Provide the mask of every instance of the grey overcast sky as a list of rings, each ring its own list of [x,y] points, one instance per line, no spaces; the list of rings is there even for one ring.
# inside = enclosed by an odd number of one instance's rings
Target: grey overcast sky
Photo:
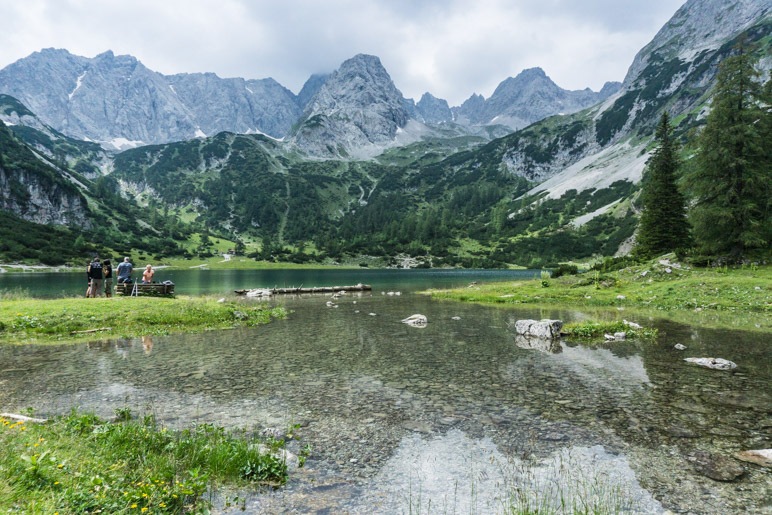
[[[297,93],[311,73],[332,72],[345,60],[359,53],[377,55],[405,97],[417,99],[426,91],[457,106],[475,92],[488,98],[501,81],[527,68],[539,66],[562,88],[599,90],[606,81],[622,80],[636,52],[648,42],[686,0],[220,0],[0,0],[0,68],[43,48],[64,48],[77,55],[92,57],[107,50],[134,56],[149,68],[164,74],[213,72],[221,77],[272,78]]]

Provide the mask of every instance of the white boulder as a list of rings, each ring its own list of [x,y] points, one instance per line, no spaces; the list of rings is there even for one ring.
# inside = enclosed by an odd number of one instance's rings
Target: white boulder
[[[685,358],[684,360],[688,362],[693,363],[705,367],[713,369],[722,370],[730,370],[735,368],[738,366],[733,362],[725,359],[719,358]]]
[[[517,334],[525,336],[548,339],[559,338],[560,336],[563,323],[559,320],[544,319],[539,321],[528,319],[523,320],[517,320],[515,323],[515,330]]]
[[[428,324],[428,320],[426,316],[421,314],[414,314],[400,321],[401,322],[414,327],[424,327]]]

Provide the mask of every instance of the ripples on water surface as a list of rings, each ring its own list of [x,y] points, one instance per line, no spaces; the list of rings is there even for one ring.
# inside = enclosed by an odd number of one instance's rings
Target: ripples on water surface
[[[579,318],[582,313],[492,308],[432,300],[409,292],[389,297],[376,288],[372,295],[344,296],[328,307],[329,296],[275,299],[293,311],[288,319],[253,329],[114,341],[89,345],[0,347],[0,407],[11,411],[31,407],[41,414],[66,412],[75,405],[110,417],[116,407],[130,406],[135,412],[151,411],[170,426],[207,421],[232,427],[261,428],[303,424],[298,435],[313,448],[312,457],[281,491],[247,496],[247,512],[456,513],[497,513],[513,503],[513,492],[539,492],[540,499],[605,496],[607,505],[624,510],[659,513],[666,509],[698,513],[769,512],[769,472],[753,465],[738,483],[720,483],[694,473],[686,457],[696,449],[727,455],[742,449],[770,447],[770,379],[768,334],[710,331],[661,323],[659,341],[647,345],[630,342],[591,348],[566,341],[550,350],[518,348],[511,327],[519,318]],[[735,372],[720,372],[687,365],[684,356],[723,357],[739,363]],[[408,327],[399,321],[414,313],[428,315],[427,328]],[[685,343],[687,351],[673,350],[674,343]]]

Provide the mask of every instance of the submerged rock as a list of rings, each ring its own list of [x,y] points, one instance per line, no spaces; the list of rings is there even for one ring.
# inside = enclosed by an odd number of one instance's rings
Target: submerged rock
[[[725,359],[719,358],[685,358],[684,360],[688,362],[693,363],[705,367],[713,369],[722,370],[730,370],[735,368],[738,366],[733,362]]]
[[[733,481],[743,475],[746,470],[734,460],[723,455],[713,454],[706,451],[697,451],[686,458],[690,461],[696,472],[712,479],[719,481]]]

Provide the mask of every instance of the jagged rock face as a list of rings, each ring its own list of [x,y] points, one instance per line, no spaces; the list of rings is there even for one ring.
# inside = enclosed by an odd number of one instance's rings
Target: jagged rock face
[[[225,131],[240,133],[263,133],[275,138],[284,137],[302,112],[293,94],[273,79],[247,80],[240,78],[223,79],[212,73],[204,74],[181,74],[167,77],[172,90],[177,95],[183,105],[187,106],[202,133],[206,135],[212,135]]]
[[[275,137],[284,137],[301,112],[294,94],[271,79],[248,81],[241,79],[221,79],[213,74],[193,74],[168,77],[150,70],[132,56],[115,56],[110,50],[91,59],[71,55],[67,50],[45,49],[0,70],[0,91],[16,97],[40,117],[43,122],[72,137],[102,142],[113,142],[118,146],[129,141],[147,144],[183,140],[227,130],[235,132],[262,132]]]
[[[474,95],[454,111],[459,120],[467,120],[471,124],[489,125],[496,124],[505,125],[513,129],[519,129],[554,114],[571,114],[598,103],[618,90],[619,83],[607,83],[599,94],[588,89],[576,91],[565,90],[556,85],[539,67],[522,71],[516,78],[509,78],[500,83],[490,98],[485,100],[480,95]]]
[[[88,66],[88,59],[73,55],[65,51],[50,49],[39,51],[0,70],[0,92],[9,94],[19,100],[34,113],[45,113],[45,120],[52,126],[62,126],[68,116],[68,95],[75,87],[78,78]]]
[[[91,227],[86,198],[80,193],[83,186],[70,174],[54,166],[40,153],[36,154],[27,146],[15,138],[11,130],[0,120],[0,211],[8,211],[25,220],[41,224],[51,224],[77,226],[87,229]],[[37,121],[32,114],[11,97],[0,95],[0,118],[13,118],[19,121]],[[46,133],[40,132],[36,138],[43,139],[50,136]]]
[[[163,76],[148,69],[132,56],[116,56],[111,52],[106,52],[95,57],[77,78],[69,95],[68,114],[62,132],[97,141],[108,141],[120,138],[143,142],[169,141],[182,134],[187,138],[194,137],[196,128],[187,110],[170,89]]]
[[[76,193],[66,191],[61,187],[48,184],[38,176],[24,170],[9,171],[0,165],[0,210],[11,212],[23,219],[34,223],[60,225],[76,226],[83,229],[88,229],[92,227],[85,204],[84,198]],[[23,193],[23,195],[12,195],[12,190]]]
[[[714,50],[735,35],[766,17],[772,15],[772,0],[688,0],[660,30],[651,42],[637,53],[623,83],[623,88],[627,89],[634,84],[655,54],[664,60],[678,58],[683,61],[692,61],[696,55],[705,50]]]
[[[344,62],[339,69],[330,76],[318,92],[304,114],[303,121],[292,137],[293,145],[312,156],[320,157],[373,155],[393,143],[397,130],[405,126],[409,118],[404,99],[377,57],[361,54]]]
[[[453,121],[453,114],[446,100],[437,98],[427,92],[423,94],[416,106],[416,111],[421,120],[425,123],[434,124]]]
[[[39,118],[16,99],[8,95],[0,94],[0,120],[7,126],[20,125],[32,128],[44,133],[49,137],[53,136],[51,129],[39,120]]]
[[[312,74],[304,84],[297,96],[297,102],[300,109],[304,111],[327,80],[331,74]]]

